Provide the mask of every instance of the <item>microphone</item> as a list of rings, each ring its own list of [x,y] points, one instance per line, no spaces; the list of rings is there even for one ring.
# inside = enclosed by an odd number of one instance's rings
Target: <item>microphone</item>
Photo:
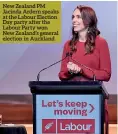
[[[79,64],[85,68],[89,70],[93,73],[93,80],[96,81],[96,77],[94,71],[90,68],[83,64],[78,61],[74,60],[72,57],[72,52],[69,52],[69,56],[71,57],[72,61],[73,61]]]
[[[71,56],[69,52],[67,52],[65,57],[62,59],[52,64],[47,67],[46,67],[39,71],[39,72],[37,76],[37,81],[39,81],[40,75],[41,72],[45,70],[58,63],[64,60],[69,56]]]

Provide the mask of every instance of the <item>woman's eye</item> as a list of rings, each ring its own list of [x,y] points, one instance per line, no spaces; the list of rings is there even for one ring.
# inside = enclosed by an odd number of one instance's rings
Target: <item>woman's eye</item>
[[[77,16],[72,15],[72,19],[76,18],[75,17],[79,19],[79,18],[83,18],[79,15],[75,15]]]
[[[72,20],[74,17],[74,15],[72,15]]]
[[[77,18],[83,18],[79,15],[77,15]]]

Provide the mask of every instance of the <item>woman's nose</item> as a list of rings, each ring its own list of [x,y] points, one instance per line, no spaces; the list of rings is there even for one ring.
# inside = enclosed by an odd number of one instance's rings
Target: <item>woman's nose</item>
[[[77,21],[77,18],[75,16],[73,19],[73,23]]]

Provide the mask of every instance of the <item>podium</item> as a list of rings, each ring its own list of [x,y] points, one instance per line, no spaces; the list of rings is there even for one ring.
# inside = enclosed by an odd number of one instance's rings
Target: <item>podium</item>
[[[108,99],[109,96],[102,82],[96,81],[79,82],[71,81],[62,81],[64,82],[58,81],[31,81],[30,80],[29,85],[33,98],[33,134],[69,134],[104,134],[104,115],[105,111],[104,107],[105,103],[105,99]]]

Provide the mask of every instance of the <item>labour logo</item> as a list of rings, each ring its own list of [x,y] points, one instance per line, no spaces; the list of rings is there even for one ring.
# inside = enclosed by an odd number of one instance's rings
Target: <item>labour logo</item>
[[[95,120],[93,119],[58,119],[57,122],[57,129],[58,133],[94,133],[95,131]]]
[[[56,119],[42,119],[42,133],[56,133]]]
[[[57,119],[57,121],[56,123],[56,119],[42,119],[42,133],[43,133],[47,134],[46,133],[54,134],[58,133],[56,134],[60,133],[58,134],[62,134],[66,133],[64,134],[70,133],[68,134],[83,133],[95,133],[95,120],[93,119]]]

